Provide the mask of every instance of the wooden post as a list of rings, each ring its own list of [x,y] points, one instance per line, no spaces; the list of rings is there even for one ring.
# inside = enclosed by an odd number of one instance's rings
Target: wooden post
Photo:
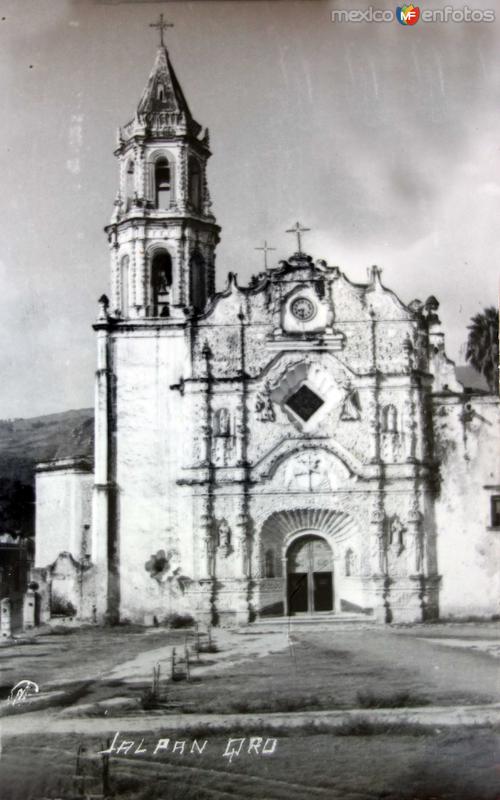
[[[159,695],[160,683],[160,663],[153,667],[152,695],[158,700]]]
[[[108,797],[110,793],[109,776],[109,755],[103,753],[102,760],[102,791],[104,798]],[[111,740],[108,738],[106,742],[106,750],[109,750],[111,745]]]
[[[83,765],[81,760],[82,754],[85,748],[80,744],[78,747],[77,752],[75,768],[75,773],[73,779],[73,784],[75,792],[80,796],[83,797],[85,792],[85,781]]]
[[[200,660],[200,640],[199,625],[197,621],[196,624],[196,634],[195,632],[196,640],[195,648],[196,652],[196,657],[198,664]]]

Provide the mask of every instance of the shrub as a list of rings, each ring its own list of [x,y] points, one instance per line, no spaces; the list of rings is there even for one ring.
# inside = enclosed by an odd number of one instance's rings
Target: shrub
[[[140,700],[142,709],[145,710],[150,710],[157,709],[160,704],[158,693],[154,691],[150,686],[142,692]]]
[[[51,615],[73,617],[71,616],[76,616],[76,609],[71,602],[57,593],[53,593],[50,602],[50,607]]]
[[[48,630],[45,635],[65,636],[73,634],[76,629],[69,626],[61,625],[55,625]]]
[[[204,654],[207,653],[215,653],[219,652],[218,646],[213,642],[209,642],[205,643],[199,643],[195,648],[196,652]]]
[[[187,628],[193,626],[195,621],[193,617],[189,613],[182,614],[174,612],[168,615],[164,620],[164,624],[170,628],[174,629]]]
[[[337,736],[375,736],[379,735],[414,736],[428,736],[436,734],[438,731],[434,728],[428,725],[415,723],[405,723],[373,722],[363,719],[359,719],[346,722],[332,731]]]
[[[371,692],[357,691],[357,700],[359,707],[366,709],[375,708],[404,708],[428,705],[429,701],[417,695],[412,695],[407,691],[403,691],[397,692],[391,695],[378,695]]]

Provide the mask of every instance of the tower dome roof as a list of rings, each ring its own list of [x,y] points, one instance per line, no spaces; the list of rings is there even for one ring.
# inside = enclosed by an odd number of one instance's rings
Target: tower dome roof
[[[120,132],[122,139],[126,141],[141,129],[151,137],[162,137],[176,135],[191,135],[197,138],[203,127],[194,120],[180,84],[173,67],[166,47],[162,44],[158,47],[154,64],[146,85],[139,102],[135,119],[122,128]]]

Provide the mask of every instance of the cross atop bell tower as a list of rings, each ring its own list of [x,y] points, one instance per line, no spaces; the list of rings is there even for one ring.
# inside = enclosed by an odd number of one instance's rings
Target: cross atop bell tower
[[[219,240],[220,229],[212,212],[206,173],[207,162],[210,156],[209,135],[193,117],[164,43],[164,30],[174,26],[160,14],[159,21],[149,25],[159,31],[160,39],[153,68],[138,104],[134,118],[118,131],[118,146],[115,152],[120,164],[119,189],[111,222],[107,229],[112,255],[112,285],[110,311],[120,320],[149,319],[165,322],[185,319],[185,311],[200,313],[215,290],[215,248]]]
[[[163,13],[160,13],[158,22],[149,24],[149,27],[159,29],[160,35],[160,46],[163,47],[164,45],[163,34],[165,29],[174,27],[173,23],[164,22],[164,17]]]

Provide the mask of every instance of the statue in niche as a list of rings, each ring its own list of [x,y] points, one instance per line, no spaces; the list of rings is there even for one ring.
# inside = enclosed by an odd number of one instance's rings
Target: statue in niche
[[[207,573],[210,578],[215,577],[215,567],[216,565],[215,550],[216,552],[214,536],[212,534],[208,534],[205,540],[207,559]]]
[[[394,405],[390,404],[382,408],[382,433],[389,433],[398,434],[398,414],[397,410]]]
[[[397,556],[401,555],[401,554],[405,548],[404,535],[406,529],[397,515],[396,515],[389,520],[388,533],[388,545],[392,552]]]
[[[258,392],[256,397],[255,406],[256,415],[258,420],[274,422],[275,420],[275,414],[273,405],[270,394],[271,392],[269,381],[266,381],[263,392]]]
[[[222,519],[219,523],[219,546],[223,553],[226,557],[232,553],[231,540],[231,529],[227,523],[227,519]]]
[[[357,560],[356,555],[352,548],[348,548],[345,553],[345,567],[344,572],[346,577],[350,577],[356,575],[358,571],[357,566]]]
[[[228,409],[223,407],[217,410],[215,414],[214,425],[214,432],[215,436],[220,437],[226,437],[230,435],[230,417]]]
[[[213,455],[214,463],[218,466],[226,466],[230,460],[232,451],[234,444],[234,438],[231,434],[231,416],[228,408],[220,408],[215,412],[213,426],[214,435],[213,450]]]
[[[361,416],[361,406],[357,390],[349,383],[345,386],[346,394],[342,406],[340,417],[341,421],[358,421]]]

